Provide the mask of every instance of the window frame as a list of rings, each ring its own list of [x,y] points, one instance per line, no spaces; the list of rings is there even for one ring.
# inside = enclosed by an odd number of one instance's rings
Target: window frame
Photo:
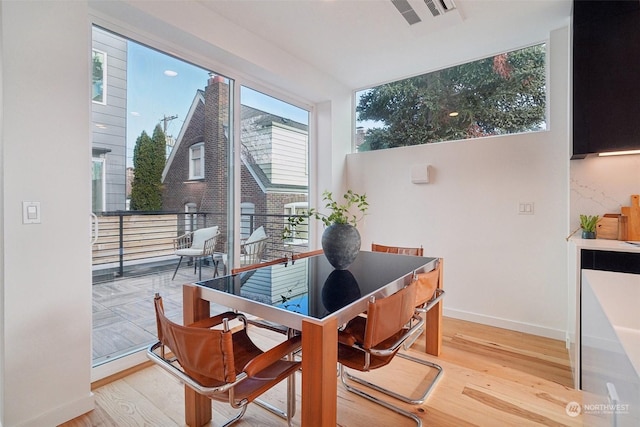
[[[434,144],[445,142],[473,140],[502,136],[542,132],[546,132],[550,130],[550,70],[549,66],[550,56],[549,40],[540,40],[530,44],[512,47],[465,62],[457,63],[417,74],[356,89],[352,91],[352,110],[351,153],[359,153],[367,151],[380,151],[392,148],[397,148]],[[375,88],[398,82],[406,81],[415,78],[439,72],[461,66],[475,63],[507,54],[537,47],[543,45],[544,53],[544,63],[542,67],[544,74],[544,109],[542,124],[544,125],[539,129],[532,129],[524,131],[520,131],[490,134],[486,135],[470,136],[466,138],[445,139],[393,147],[388,147],[362,151],[358,148],[364,141],[366,130],[363,124],[371,120],[366,120],[358,121],[358,115],[357,108],[359,104],[359,98],[360,94]]]
[[[101,175],[100,180],[100,200],[101,204],[100,211],[93,211],[94,213],[99,212],[104,212],[106,208],[106,164],[107,166],[106,158],[103,156],[95,157],[97,156],[92,156],[92,182],[95,175],[95,168],[98,163],[100,166],[100,171],[99,171]],[[96,198],[96,194],[92,190],[92,208],[96,207],[95,206]],[[92,186],[93,188],[93,181]]]
[[[96,83],[93,78],[93,63],[92,66],[92,103],[103,105],[107,105],[107,91],[108,85],[107,78],[108,80],[107,67],[107,63],[108,59],[107,57],[107,53],[103,51],[98,49],[92,48],[92,62],[96,55],[101,55],[103,59],[102,62],[102,75],[101,80],[102,84],[101,91],[101,101],[94,100],[93,91],[95,83]]]
[[[203,141],[198,143],[192,144],[189,148],[189,180],[201,180],[205,179],[205,146]],[[200,169],[201,173],[197,176],[194,171],[195,167],[194,162],[194,156],[193,156],[195,149],[200,149],[200,158],[199,156],[200,164]]]
[[[184,43],[177,43],[163,32],[145,31],[129,19],[118,19],[103,13],[99,8],[89,7],[89,17],[91,25],[96,26],[163,53],[205,69],[213,70],[230,81],[229,129],[225,131],[230,143],[230,149],[237,154],[240,149],[240,87],[244,85],[308,111],[309,115],[309,159],[317,157],[317,139],[316,122],[318,114],[316,103],[291,92],[283,91],[273,84],[266,84],[259,79],[248,76],[245,70],[229,64],[224,57],[216,57],[199,49],[194,49]],[[227,261],[229,266],[239,257],[240,249],[240,192],[240,156],[235,155],[231,157],[229,168],[229,198],[227,208],[227,239],[223,249],[228,255]],[[106,377],[143,361],[144,356],[141,351],[120,358],[109,363],[92,366],[92,377],[98,379]],[[309,196],[311,201],[317,185],[316,165],[307,163],[309,168],[314,173],[309,175]],[[207,173],[203,164],[203,174]],[[87,73],[91,73],[90,67]]]

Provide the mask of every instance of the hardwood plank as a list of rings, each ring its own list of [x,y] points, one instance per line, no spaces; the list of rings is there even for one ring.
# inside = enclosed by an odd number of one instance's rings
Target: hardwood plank
[[[426,426],[487,426],[535,426],[544,425],[576,427],[580,426],[599,427],[608,425],[605,419],[589,414],[569,417],[565,408],[572,402],[591,401],[592,396],[573,389],[567,351],[563,342],[444,317],[443,323],[443,342],[441,355],[437,357],[424,353],[425,340],[418,340],[407,353],[440,364],[444,370],[444,374],[425,403],[417,406],[394,402],[399,406],[418,415]],[[159,368],[151,366],[96,389],[96,410],[66,423],[62,427],[114,427],[140,425],[184,425],[184,403],[183,386]],[[388,426],[412,426],[412,421],[348,392],[338,383],[337,418],[339,426],[357,427]],[[388,366],[364,375],[399,391],[411,393],[424,383],[425,368],[403,358],[395,358]],[[236,426],[282,426],[283,421],[256,405],[249,405],[247,414]],[[259,346],[267,348],[284,339],[283,335],[265,329],[250,327],[250,334]],[[305,426],[317,426],[322,414],[300,414],[301,375],[296,375],[298,410],[292,424],[298,427],[306,416]],[[205,426],[220,426],[222,418],[231,416],[233,410],[225,403],[213,402],[212,407],[216,418]],[[264,397],[274,404],[284,408],[285,392],[283,383]],[[313,353],[306,360],[313,360]]]
[[[120,380],[102,387],[94,391],[96,398],[100,403],[100,407],[109,414],[116,426],[160,426],[169,427],[182,425],[175,422],[165,415],[164,408],[156,407],[148,400],[143,397],[138,391],[131,387],[124,381]]]

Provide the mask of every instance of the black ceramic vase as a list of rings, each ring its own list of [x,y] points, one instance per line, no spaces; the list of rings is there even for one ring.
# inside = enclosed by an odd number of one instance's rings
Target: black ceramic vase
[[[582,236],[580,236],[584,239],[595,239],[596,237],[596,233],[593,231],[589,231],[583,230],[582,232]]]
[[[321,244],[325,255],[330,264],[336,269],[341,270],[348,268],[358,255],[361,245],[361,237],[356,227],[349,224],[333,224],[326,228],[322,236]]]

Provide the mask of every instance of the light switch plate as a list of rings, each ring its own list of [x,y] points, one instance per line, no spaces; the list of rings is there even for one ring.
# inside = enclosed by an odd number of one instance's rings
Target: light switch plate
[[[23,224],[30,224],[41,223],[41,219],[40,202],[26,201],[22,201],[23,213]]]

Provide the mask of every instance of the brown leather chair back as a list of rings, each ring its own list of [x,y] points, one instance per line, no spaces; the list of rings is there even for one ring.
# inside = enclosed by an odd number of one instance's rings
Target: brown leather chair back
[[[416,282],[413,282],[399,291],[387,297],[376,300],[368,303],[367,318],[363,346],[364,349],[370,349],[401,331],[413,316],[415,309],[416,290],[417,290]]]
[[[425,303],[433,298],[436,288],[442,287],[440,283],[441,277],[442,260],[440,258],[434,270],[424,273],[418,273],[414,279],[417,283],[416,303],[416,307]]]
[[[423,247],[409,247],[389,246],[372,243],[371,248],[372,252],[377,252],[392,253],[397,254],[419,256],[423,256]]]
[[[172,351],[185,372],[200,384],[207,387],[213,387],[236,381],[236,374],[234,363],[232,332],[213,329],[182,326],[171,321],[165,316],[161,296],[154,299],[159,340]]]

